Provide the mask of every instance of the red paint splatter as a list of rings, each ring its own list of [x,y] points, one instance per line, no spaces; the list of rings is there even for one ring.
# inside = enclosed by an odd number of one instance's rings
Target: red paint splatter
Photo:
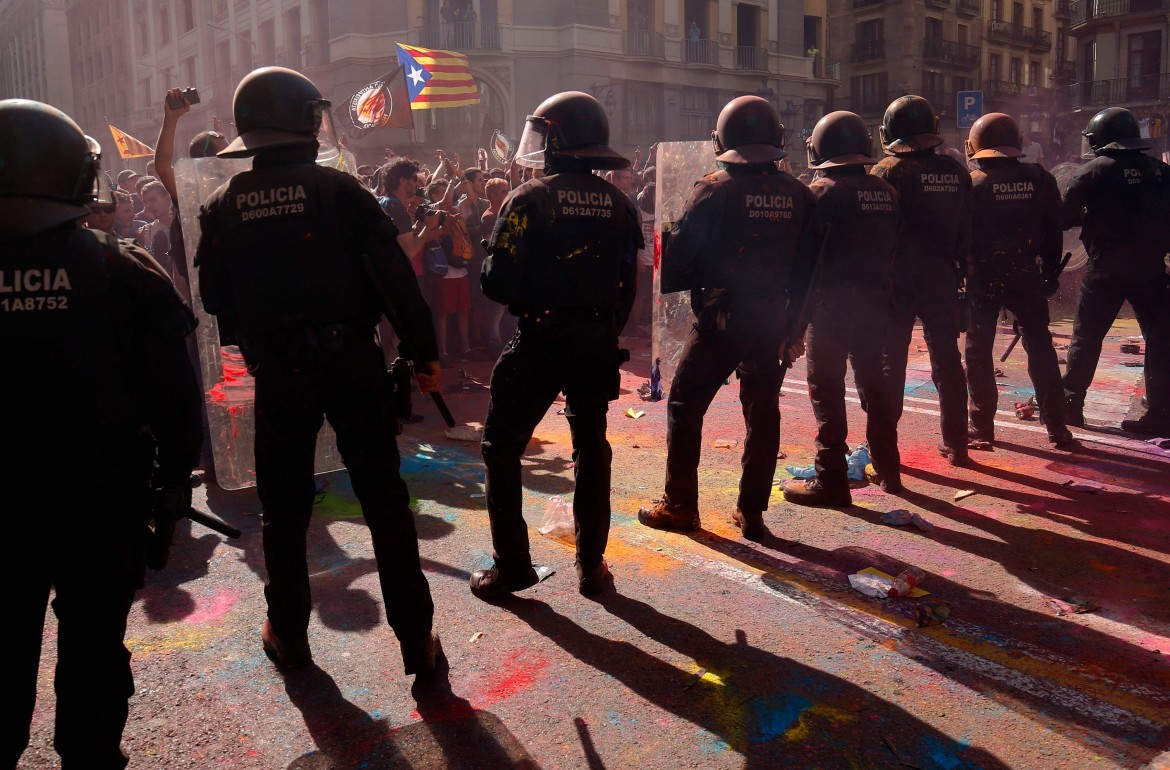
[[[518,651],[511,654],[503,663],[500,669],[489,676],[481,692],[471,697],[466,701],[458,699],[437,708],[427,710],[427,714],[421,714],[416,709],[411,715],[411,719],[420,719],[428,723],[454,721],[472,716],[475,711],[483,710],[528,688],[537,680],[548,665],[548,659],[522,660],[526,657],[527,651]]]

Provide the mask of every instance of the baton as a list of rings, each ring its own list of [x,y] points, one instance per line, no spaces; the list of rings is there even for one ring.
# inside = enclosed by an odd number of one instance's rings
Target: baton
[[[1005,362],[1011,353],[1022,338],[1022,332],[1019,330],[1018,323],[1014,322],[1015,336],[1009,344],[1000,358],[1000,362]],[[1055,281],[1063,272],[1071,258],[1072,252],[1066,252],[1058,266],[1058,270],[1053,277]]]
[[[444,421],[449,428],[455,427],[456,423],[445,402],[443,395],[437,391],[431,391],[430,395]]]
[[[186,516],[187,518],[230,539],[238,539],[241,535],[241,531],[217,518],[193,508],[187,509]]]

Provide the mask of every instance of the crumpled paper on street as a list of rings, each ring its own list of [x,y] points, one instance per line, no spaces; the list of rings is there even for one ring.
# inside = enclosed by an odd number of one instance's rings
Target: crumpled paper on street
[[[1047,597],[1047,602],[1055,611],[1058,616],[1062,616],[1072,614],[1081,614],[1091,612],[1099,608],[1092,600],[1078,596],[1070,596],[1063,599],[1059,599],[1052,597]]]
[[[889,591],[894,581],[894,577],[873,567],[869,567],[849,576],[850,584],[858,591],[868,596],[881,599],[889,598]],[[911,599],[929,595],[929,592],[915,586],[908,595]]]
[[[1096,482],[1079,480],[1073,479],[1069,479],[1061,484],[1060,487],[1076,491],[1081,491],[1089,493],[1095,493],[1105,490],[1104,486]]]
[[[469,442],[479,442],[482,438],[482,427],[474,425],[461,425],[445,430],[444,436],[450,439]]]
[[[896,509],[886,512],[881,516],[881,520],[885,523],[894,526],[899,526],[912,525],[920,530],[929,532],[935,529],[935,525],[924,519],[916,512],[912,512],[906,509]]]
[[[868,446],[862,442],[851,453],[846,456],[848,479],[852,481],[867,481],[866,468],[871,464]],[[811,479],[816,477],[815,465],[801,466],[786,466],[786,470],[796,479]]]

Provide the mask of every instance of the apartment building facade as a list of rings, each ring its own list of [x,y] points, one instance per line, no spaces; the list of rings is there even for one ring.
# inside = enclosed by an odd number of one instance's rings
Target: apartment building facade
[[[74,106],[70,67],[70,50],[66,27],[66,0],[0,0],[0,99],[13,98],[27,98],[53,104],[72,115]]]

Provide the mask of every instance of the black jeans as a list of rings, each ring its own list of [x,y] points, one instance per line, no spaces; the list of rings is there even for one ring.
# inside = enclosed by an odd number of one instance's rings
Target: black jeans
[[[889,300],[861,286],[825,287],[818,297],[807,335],[807,375],[810,398],[817,425],[815,468],[821,483],[830,489],[845,489],[848,485],[846,454],[848,430],[845,401],[846,362],[851,361],[859,397],[866,409],[866,437],[875,469],[885,478],[898,478],[900,459],[897,441],[897,422],[882,369],[882,351],[889,310]]]
[[[527,527],[523,516],[521,458],[535,429],[560,391],[564,392],[573,448],[574,478],[573,512],[575,521],[577,557],[584,564],[599,563],[606,549],[610,524],[610,487],[612,452],[606,437],[608,401],[617,395],[618,369],[618,343],[614,322],[595,318],[568,322],[523,320],[493,368],[490,384],[490,398],[481,448],[486,468],[486,493],[495,560],[501,571],[521,571],[531,565]]]
[[[1001,306],[1014,314],[1026,353],[1029,376],[1033,384],[1042,422],[1047,427],[1050,436],[1065,427],[1065,401],[1057,357],[1049,328],[1049,309],[1039,274],[1018,273],[1010,276],[990,278],[975,282],[971,288],[971,324],[966,334],[965,353],[967,380],[971,403],[970,412],[971,426],[982,436],[993,437],[995,416],[999,395],[995,377],[995,366],[993,350]]]
[[[740,378],[740,399],[746,426],[746,436],[741,461],[742,469],[737,506],[745,512],[761,512],[767,509],[777,458],[780,417],[778,400],[782,377],[779,360],[780,337],[764,339],[729,329],[723,331],[696,326],[686,340],[668,395],[666,495],[671,502],[694,510],[698,504],[698,468],[701,452],[703,420],[706,412],[720,388],[734,371]]]
[[[1148,404],[1148,414],[1152,420],[1165,429],[1170,430],[1170,284],[1166,288],[1156,316],[1149,329],[1146,341],[1146,362],[1145,375]]]
[[[400,458],[395,438],[395,425],[382,389],[385,372],[382,352],[371,335],[348,340],[313,371],[291,372],[272,356],[260,356],[256,375],[256,422],[255,451],[258,494],[263,507],[262,537],[267,579],[265,590],[269,617],[277,635],[292,638],[306,633],[312,604],[305,543],[315,494],[313,467],[317,436],[324,419],[328,417],[371,534],[388,621],[404,648],[430,632],[434,607],[421,566],[417,538],[407,487],[399,472]]]
[[[903,410],[909,345],[912,339],[915,317],[921,319],[930,361],[932,379],[938,392],[943,443],[952,448],[965,448],[967,440],[967,397],[965,377],[957,341],[959,336],[957,290],[954,272],[949,266],[942,265],[929,269],[896,272],[894,302],[883,357],[883,368],[896,420],[900,421]]]
[[[1063,381],[1064,390],[1071,399],[1082,403],[1091,384],[1100,357],[1103,341],[1124,302],[1129,300],[1142,332],[1148,341],[1157,336],[1154,326],[1162,304],[1167,300],[1166,275],[1163,266],[1155,260],[1127,261],[1122,254],[1104,253],[1091,261],[1082,281],[1081,291],[1074,318],[1073,334],[1067,358],[1068,363]],[[1147,393],[1154,392],[1146,369]],[[1153,353],[1164,357],[1155,341]],[[1161,364],[1155,364],[1155,378]],[[1147,344],[1147,360],[1152,350]]]
[[[134,688],[129,652],[124,645],[127,617],[143,574],[143,549],[148,507],[148,470],[143,462],[127,457],[125,462],[78,468],[56,473],[34,472],[21,478],[4,478],[9,508],[15,515],[7,519],[8,536],[23,546],[11,549],[7,564],[12,576],[8,602],[8,657],[0,683],[9,705],[9,716],[0,721],[0,767],[13,768],[28,744],[37,688],[37,679],[46,611],[51,591],[56,591],[51,605],[58,620],[57,661],[54,677],[56,707],[54,746],[65,768],[121,769],[128,763],[119,745]]]

